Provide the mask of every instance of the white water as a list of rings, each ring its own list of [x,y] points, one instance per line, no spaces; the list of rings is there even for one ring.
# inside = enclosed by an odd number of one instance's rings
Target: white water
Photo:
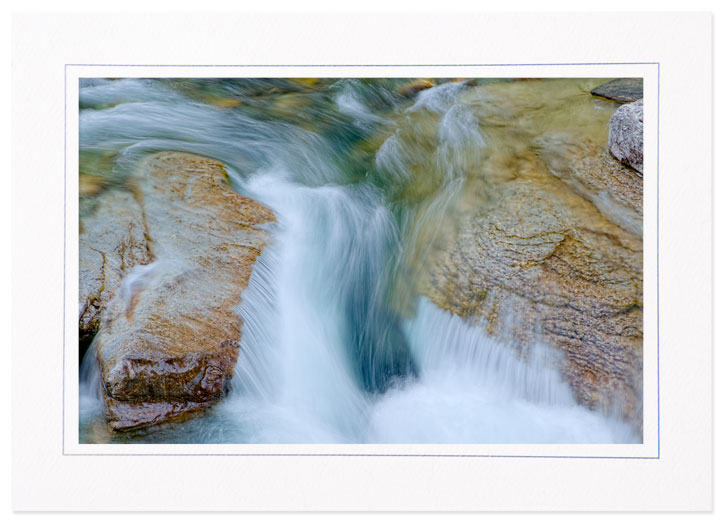
[[[539,344],[524,361],[505,340],[488,337],[484,327],[441,311],[425,298],[417,298],[413,315],[406,318],[391,307],[392,279],[406,280],[404,256],[419,239],[424,224],[441,220],[459,195],[472,157],[466,151],[486,148],[474,114],[457,100],[463,84],[449,84],[422,92],[404,115],[427,111],[439,115],[435,161],[443,178],[439,191],[416,210],[395,208],[386,200],[385,191],[366,181],[349,182],[336,159],[339,154],[318,135],[289,124],[260,122],[241,112],[226,112],[189,101],[165,87],[129,79],[127,89],[119,82],[90,84],[81,90],[81,99],[101,104],[122,103],[110,108],[81,111],[81,145],[86,148],[121,148],[119,171],[148,149],[178,149],[214,156],[229,164],[235,188],[273,208],[278,221],[268,226],[274,240],[255,264],[252,277],[238,307],[244,323],[240,354],[231,394],[205,417],[142,434],[137,441],[162,442],[307,443],[595,443],[634,442],[638,438],[628,425],[577,405],[567,384],[558,376],[558,353]],[[389,118],[374,115],[345,83],[331,99],[356,127],[392,126],[375,159],[376,168],[394,185],[409,176],[417,145],[405,143]],[[99,418],[96,388],[98,377],[91,360],[84,365],[81,410],[84,419]],[[122,287],[130,290],[142,275],[141,269],[129,273]]]

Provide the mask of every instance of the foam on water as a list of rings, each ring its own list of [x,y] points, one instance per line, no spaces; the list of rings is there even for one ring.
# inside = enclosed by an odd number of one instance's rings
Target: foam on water
[[[542,345],[535,346],[526,359],[519,357],[509,345],[486,334],[484,327],[473,325],[436,307],[426,299],[421,299],[416,317],[407,324],[406,332],[421,372],[417,381],[409,381],[390,391],[377,402],[372,412],[368,440],[372,442],[409,443],[600,443],[635,442],[636,437],[628,426],[602,416],[576,404],[569,387],[561,378],[557,368],[561,357],[553,350]]]

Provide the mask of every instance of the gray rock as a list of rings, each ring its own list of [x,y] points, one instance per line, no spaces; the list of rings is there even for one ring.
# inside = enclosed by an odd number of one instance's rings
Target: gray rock
[[[622,102],[632,102],[643,98],[643,79],[639,78],[624,78],[620,79],[616,79],[596,87],[590,93],[594,95]]]
[[[639,100],[633,103],[621,106],[613,115],[610,120],[608,147],[613,156],[626,165],[631,167],[640,173],[643,173],[643,101]]]

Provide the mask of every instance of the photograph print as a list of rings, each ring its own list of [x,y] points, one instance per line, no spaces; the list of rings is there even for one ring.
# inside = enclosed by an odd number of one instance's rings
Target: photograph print
[[[633,78],[89,78],[79,80],[79,298],[79,440],[81,444],[597,444],[643,443],[643,80]]]

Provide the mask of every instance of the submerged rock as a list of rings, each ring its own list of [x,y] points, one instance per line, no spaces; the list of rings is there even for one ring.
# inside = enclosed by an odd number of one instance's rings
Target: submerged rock
[[[148,255],[153,253],[153,263],[146,259],[137,260],[106,307],[95,343],[100,367],[106,418],[110,428],[117,430],[136,428],[179,418],[212,405],[223,395],[232,377],[238,355],[242,321],[235,309],[246,286],[255,260],[268,240],[268,234],[255,226],[275,220],[272,212],[257,202],[235,193],[227,183],[223,165],[217,161],[189,154],[165,152],[150,156],[142,164],[135,182],[135,197],[143,212]],[[116,223],[106,223],[108,229],[117,229]]]
[[[612,155],[626,165],[631,167],[640,173],[643,173],[643,100],[621,106],[612,116],[610,122],[608,146]]]
[[[578,195],[591,202],[609,221],[641,239],[643,235],[642,213],[643,191],[642,177],[638,172],[624,165],[600,146],[583,141],[579,144],[573,146],[570,138],[563,138],[550,134],[545,134],[537,140],[537,154],[545,163],[550,172],[568,185]]]
[[[84,174],[80,174],[79,179],[79,194],[81,198],[86,197],[92,197],[98,195],[108,184],[107,179],[96,175]]]
[[[591,94],[621,102],[632,102],[643,98],[643,78],[619,78],[601,85],[591,90]]]

